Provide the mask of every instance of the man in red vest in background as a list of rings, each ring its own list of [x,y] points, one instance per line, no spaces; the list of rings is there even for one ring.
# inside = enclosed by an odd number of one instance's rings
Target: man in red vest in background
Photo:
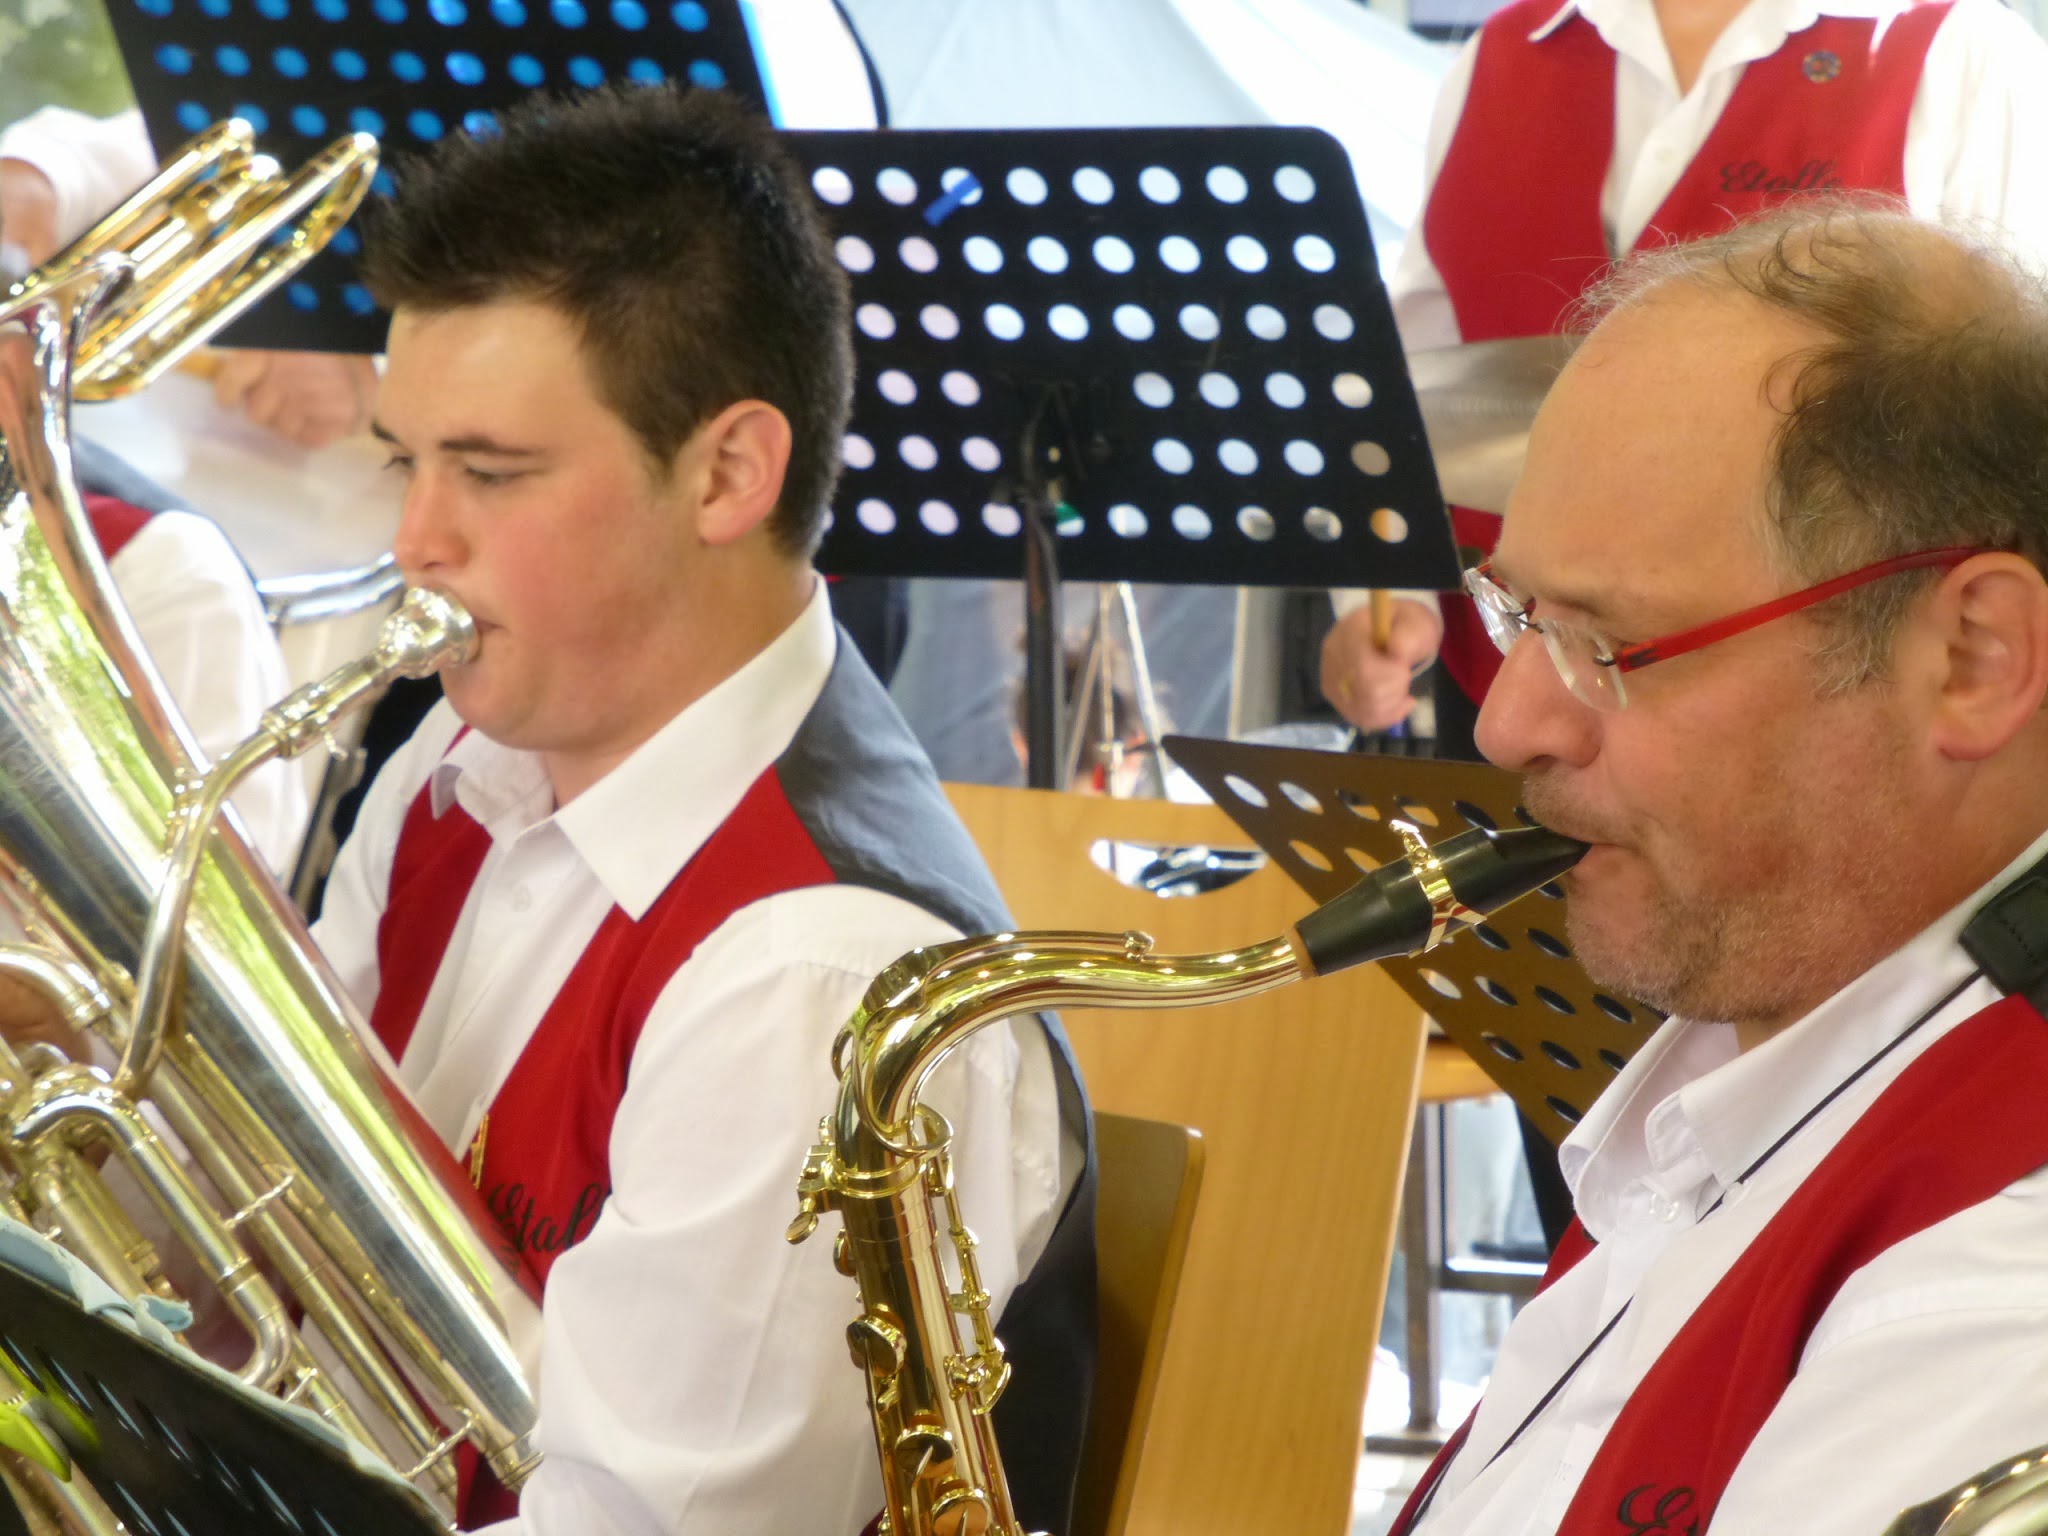
[[[539,98],[401,168],[397,198],[367,238],[364,279],[394,316],[373,424],[406,488],[394,552],[409,582],[449,592],[475,617],[478,655],[444,675],[446,697],[378,775],[329,883],[316,935],[431,1125],[462,1158],[541,1300],[537,1364],[543,1463],[515,1500],[481,1476],[466,1476],[461,1519],[543,1536],[809,1531],[854,1536],[881,1505],[863,1378],[845,1357],[856,1294],[823,1251],[786,1243],[799,1167],[834,1096],[832,1042],[875,974],[907,950],[1007,926],[999,896],[906,727],[841,630],[811,564],[837,471],[853,378],[847,288],[802,173],[763,122],[717,92],[631,87],[571,99]],[[960,1192],[1018,1371],[995,1416],[1028,1518],[1064,1527],[1094,1347],[1092,1213],[1086,1110],[1058,1028],[1028,1019],[977,1033],[936,1074],[930,1096],[955,1127]]]
[[[2048,256],[2048,43],[1995,0],[1517,0],[1497,12],[1461,53],[1441,88],[1427,151],[1428,194],[1390,287],[1404,347],[1410,351],[1559,332],[1584,287],[1614,258],[1668,241],[1713,234],[1788,197],[1829,188],[1891,192],[1921,217],[1984,217],[2002,226],[2017,248]],[[1447,755],[1472,757],[1471,719],[1498,665],[1466,600],[1407,593],[1393,603],[1388,642],[1379,645],[1363,594],[1338,593],[1341,618],[1323,644],[1321,682],[1332,705],[1361,730],[1381,730],[1409,713],[1411,680],[1441,651],[1448,684],[1437,690],[1438,739]],[[1459,507],[1452,512],[1459,545],[1490,551],[1499,518]]]
[[[1426,1478],[1396,1531],[1482,1536],[1874,1536],[1899,1513],[2048,1438],[2048,1029],[2048,478],[2048,284],[1993,243],[1862,205],[1779,214],[1719,238],[1638,257],[1597,300],[1606,311],[1544,403],[1494,558],[1467,582],[1504,661],[1477,724],[1488,757],[1525,777],[1525,803],[1542,821],[1593,845],[1566,882],[1571,944],[1590,975],[1671,1012],[1563,1144],[1578,1215],[1541,1291],[1511,1326],[1479,1410]]]

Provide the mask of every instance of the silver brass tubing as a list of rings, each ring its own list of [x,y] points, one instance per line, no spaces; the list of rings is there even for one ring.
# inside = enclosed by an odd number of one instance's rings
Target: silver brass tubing
[[[85,1120],[106,1134],[154,1203],[193,1251],[231,1310],[251,1335],[252,1354],[237,1374],[258,1390],[271,1391],[283,1376],[296,1342],[283,1304],[237,1240],[192,1183],[174,1157],[129,1100],[94,1070],[73,1065],[37,1079],[17,1106],[8,1133],[16,1147],[29,1148],[43,1137],[59,1134],[70,1122]]]
[[[181,1053],[174,1042],[169,1060],[153,1079],[152,1097],[218,1191],[245,1219],[287,1290],[296,1297],[342,1363],[390,1420],[409,1454],[418,1460],[437,1443],[440,1433],[348,1294],[333,1278],[327,1260],[285,1218],[271,1192],[258,1189],[236,1146],[184,1081]],[[309,1400],[309,1405],[372,1449],[379,1443],[323,1377],[319,1391],[336,1396],[339,1407],[331,1410],[324,1395]],[[457,1492],[453,1465],[441,1464],[434,1469],[434,1491],[452,1505]]]
[[[385,622],[376,651],[296,691],[264,714],[257,730],[196,781],[181,788],[170,816],[171,840],[161,887],[151,908],[136,983],[135,1021],[113,1076],[115,1090],[132,1099],[143,1092],[162,1054],[194,886],[209,836],[229,793],[252,771],[276,758],[294,758],[325,738],[335,719],[398,677],[421,677],[446,664],[465,662],[475,650],[474,625],[459,605],[443,594],[415,590]]]

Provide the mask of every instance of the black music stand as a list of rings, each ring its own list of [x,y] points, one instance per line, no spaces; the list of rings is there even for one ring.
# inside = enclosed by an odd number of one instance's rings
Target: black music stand
[[[46,1421],[109,1507],[135,1536],[199,1536],[214,1531],[246,1536],[430,1536],[444,1529],[423,1498],[407,1485],[364,1471],[333,1441],[180,1357],[178,1352],[87,1311],[71,1295],[8,1264],[0,1264],[0,1348],[56,1407]]]
[[[861,376],[835,515],[818,563],[837,572],[1026,578],[1029,782],[1051,788],[1060,754],[1058,578],[1262,585],[1454,587],[1457,558],[1353,174],[1340,145],[1316,129],[1248,128],[794,134],[852,279]]]
[[[1419,958],[1383,961],[1384,969],[1554,1143],[1563,1137],[1661,1021],[1662,1014],[1638,1000],[1596,986],[1577,964],[1565,939],[1565,898],[1550,884]],[[1406,819],[1431,843],[1474,826],[1499,827],[1527,821],[1517,777],[1483,764],[1339,753],[1177,737],[1168,740],[1172,757],[1263,850],[1317,902],[1327,901],[1370,871],[1406,852],[1391,822]]]
[[[537,89],[566,90],[616,80],[673,80],[697,87],[729,89],[766,112],[771,108],[739,0],[107,0],[108,13],[152,141],[162,152],[218,120],[238,114],[252,123],[264,148],[291,166],[344,132],[368,131],[382,142],[387,160],[373,187],[388,195],[393,167],[450,132],[490,132],[493,115]],[[383,350],[388,320],[355,277],[356,234],[347,227],[289,283],[222,334],[223,345],[374,353]]]

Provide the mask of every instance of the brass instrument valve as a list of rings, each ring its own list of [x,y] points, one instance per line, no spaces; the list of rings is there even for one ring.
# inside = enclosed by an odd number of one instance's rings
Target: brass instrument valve
[[[816,1228],[823,1213],[838,1209],[839,1168],[831,1139],[830,1119],[821,1119],[819,1132],[820,1140],[810,1149],[800,1172],[798,1185],[799,1211],[786,1228],[785,1239],[793,1245],[805,1241]],[[845,1266],[840,1253],[835,1250],[835,1258],[844,1273]]]

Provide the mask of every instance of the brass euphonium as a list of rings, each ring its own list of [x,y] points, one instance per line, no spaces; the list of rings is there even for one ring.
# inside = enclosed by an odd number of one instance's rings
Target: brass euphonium
[[[113,240],[91,236],[0,300],[0,882],[31,942],[0,947],[0,973],[54,997],[71,1023],[98,1031],[118,1065],[110,1072],[68,1060],[50,1044],[0,1049],[0,1209],[55,1234],[126,1295],[168,1291],[162,1263],[80,1151],[90,1141],[111,1148],[251,1336],[243,1378],[319,1411],[446,1497],[454,1485],[449,1453],[466,1438],[515,1489],[536,1463],[534,1395],[507,1336],[497,1303],[518,1293],[497,1260],[503,1245],[459,1169],[361,1049],[353,1007],[222,799],[257,763],[309,749],[335,717],[391,677],[461,658],[473,640],[465,614],[444,600],[417,594],[388,625],[378,652],[271,709],[256,736],[210,768],[186,735],[113,592],[71,478],[68,410],[77,368],[116,388],[159,370],[219,322],[194,307],[197,293],[231,312],[250,300],[250,286],[206,261],[201,285],[156,265],[157,304],[130,305],[109,331],[102,306],[138,266]],[[335,228],[366,184],[375,145],[343,142],[352,171],[304,197],[265,198],[226,238],[268,265],[257,294],[311,253],[273,225],[308,201]],[[346,1389],[321,1368],[253,1254],[259,1252],[353,1380]],[[233,1212],[219,1215],[138,1110],[146,1095]],[[107,1529],[71,1490],[45,1490],[89,1528]],[[357,1419],[355,1400],[373,1403],[386,1421],[381,1438]],[[141,237],[183,243],[182,224]],[[200,190],[229,198],[211,173]]]
[[[1003,934],[913,951],[877,977],[833,1047],[839,1097],[802,1169],[792,1243],[810,1236],[823,1212],[838,1211],[845,1224],[833,1247],[836,1265],[857,1282],[862,1314],[847,1328],[853,1360],[865,1373],[883,1480],[883,1536],[1026,1536],[1012,1503],[990,1413],[1010,1374],[953,1185],[949,1154],[952,1128],[919,1094],[941,1060],[975,1031],[1020,1013],[1059,1008],[1170,1008],[1225,1001],[1393,955],[1420,953],[1560,874],[1584,854],[1585,846],[1542,828],[1468,832],[1431,850],[1405,827],[1409,857],[1376,872],[1301,921],[1293,934],[1234,951],[1194,956],[1157,956],[1142,933],[1047,932]],[[958,1290],[950,1284],[942,1262],[948,1241],[956,1258]]]
[[[1886,1529],[1885,1536],[2048,1536],[2048,1444],[2002,1460],[1940,1496],[1905,1511]]]

